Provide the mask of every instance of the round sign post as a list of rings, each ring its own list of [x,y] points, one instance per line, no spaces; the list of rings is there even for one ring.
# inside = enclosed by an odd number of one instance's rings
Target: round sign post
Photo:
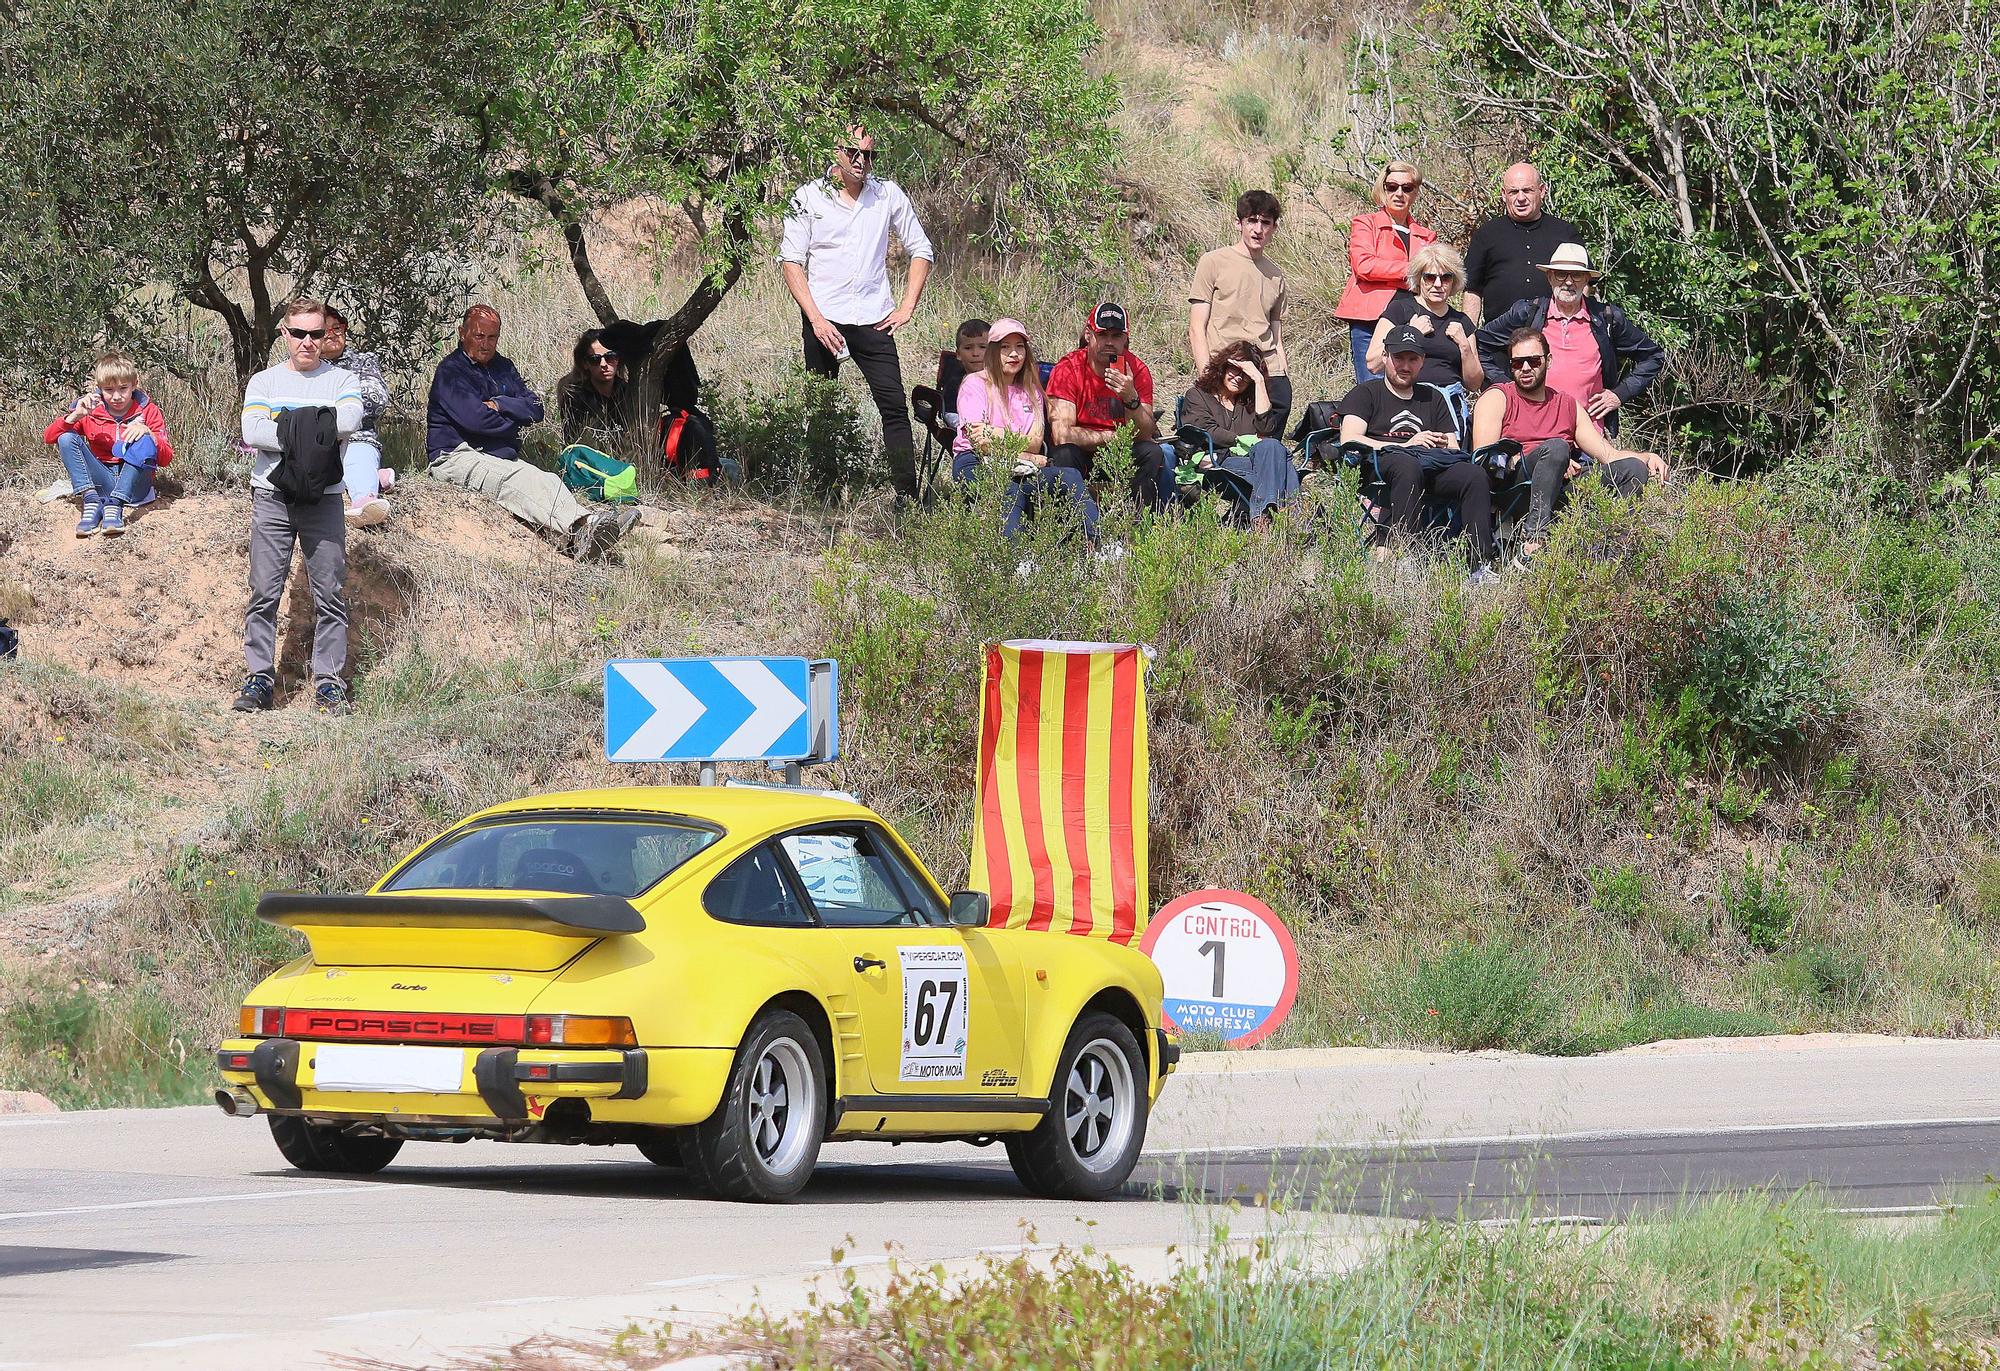
[[[1159,966],[1164,982],[1164,1015],[1177,1032],[1215,1032],[1232,1048],[1252,1047],[1274,1033],[1288,1015],[1296,998],[1299,973],[1297,951],[1287,928],[1263,902],[1240,892],[1207,888],[1175,898],[1149,922],[1140,947]]]

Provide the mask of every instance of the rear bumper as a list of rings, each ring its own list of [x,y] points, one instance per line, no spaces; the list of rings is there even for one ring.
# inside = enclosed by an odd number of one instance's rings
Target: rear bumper
[[[690,1123],[708,1117],[719,1099],[732,1053],[706,1049],[557,1049],[503,1047],[461,1049],[460,1079],[455,1090],[441,1091],[319,1089],[315,1071],[315,1052],[322,1044],[285,1038],[231,1040],[222,1044],[215,1059],[224,1082],[250,1091],[262,1109],[274,1112],[360,1116],[447,1118],[512,1123],[539,1122],[551,1103],[564,1099],[590,1100],[593,1120],[646,1123]]]
[[[1177,1041],[1163,1028],[1155,1028],[1153,1032],[1156,1040],[1156,1059],[1159,1065],[1159,1075],[1162,1079],[1176,1070],[1181,1056],[1181,1049]]]

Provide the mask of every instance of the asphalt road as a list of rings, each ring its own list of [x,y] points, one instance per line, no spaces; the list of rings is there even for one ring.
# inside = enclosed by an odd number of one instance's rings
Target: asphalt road
[[[1012,1180],[995,1148],[853,1144],[830,1148],[801,1202],[779,1207],[722,1205],[693,1197],[678,1174],[652,1168],[632,1150],[413,1145],[379,1178],[303,1177],[282,1165],[261,1121],[233,1121],[212,1110],[114,1111],[0,1121],[0,1367],[323,1366],[334,1352],[407,1364],[553,1329],[600,1329],[674,1310],[739,1310],[755,1297],[786,1304],[835,1259],[880,1264],[889,1245],[910,1261],[957,1260],[1067,1242],[1143,1259],[1208,1237],[1207,1200],[1289,1190],[1322,1206],[1236,1217],[1239,1238],[1267,1223],[1303,1228],[1352,1251],[1391,1216],[1536,1212],[1606,1218],[1712,1189],[1820,1184],[1859,1209],[1918,1206],[2000,1167],[2000,1043],[1784,1042],[1567,1061],[1386,1053],[1263,1053],[1200,1063],[1173,1083],[1154,1121],[1142,1177],[1154,1193],[1089,1207],[1032,1200]]]

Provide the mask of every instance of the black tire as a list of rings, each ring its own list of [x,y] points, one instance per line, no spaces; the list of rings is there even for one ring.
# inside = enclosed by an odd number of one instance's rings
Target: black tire
[[[680,1150],[690,1177],[702,1188],[725,1199],[764,1202],[787,1199],[804,1187],[815,1165],[827,1118],[826,1068],[813,1033],[803,1019],[790,1011],[772,1010],[755,1020],[737,1053],[721,1103],[711,1117],[687,1131]]]
[[[1146,1060],[1128,1026],[1106,1013],[1088,1013],[1071,1029],[1051,1085],[1051,1108],[1032,1131],[1005,1135],[1005,1147],[1016,1175],[1031,1192],[1048,1198],[1101,1200],[1118,1192],[1133,1170],[1143,1144],[1149,1109]]]
[[[685,1167],[681,1137],[683,1130],[662,1128],[653,1130],[635,1144],[643,1156],[654,1165],[665,1168],[678,1169]]]
[[[348,1134],[338,1125],[320,1124],[294,1117],[273,1115],[268,1118],[272,1136],[282,1155],[297,1170],[346,1174],[372,1174],[380,1171],[394,1159],[403,1145],[403,1139]]]

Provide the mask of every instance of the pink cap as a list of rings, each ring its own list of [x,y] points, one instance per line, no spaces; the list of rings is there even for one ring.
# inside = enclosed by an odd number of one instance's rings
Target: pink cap
[[[1014,318],[1003,318],[993,322],[988,331],[989,344],[997,344],[1012,334],[1018,334],[1031,343],[1032,339],[1024,324]]]

